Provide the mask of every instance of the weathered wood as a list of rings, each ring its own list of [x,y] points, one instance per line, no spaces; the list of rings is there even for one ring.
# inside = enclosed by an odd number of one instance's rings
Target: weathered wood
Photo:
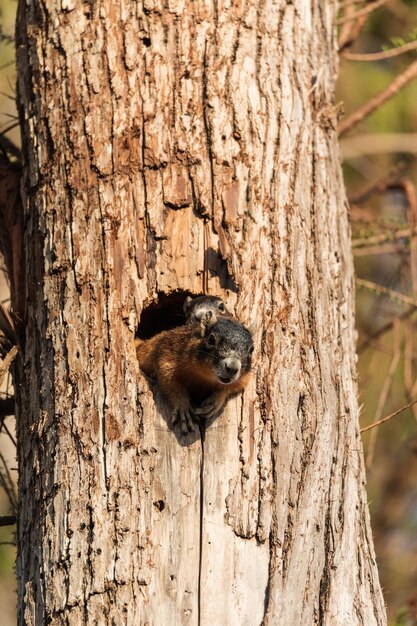
[[[353,315],[353,275],[346,207],[336,139],[333,99],[336,64],[335,3],[272,0],[235,3],[182,0],[83,3],[78,0],[20,0],[18,27],[18,87],[25,162],[25,239],[27,254],[28,298],[24,355],[17,369],[20,515],[18,530],[19,624],[274,624],[383,625],[385,613],[374,557],[366,501],[356,392]],[[170,429],[165,407],[139,371],[132,342],[143,308],[174,290],[223,295],[229,308],[246,324],[257,323],[253,379],[244,395],[229,402],[224,414],[201,434],[181,442]]]

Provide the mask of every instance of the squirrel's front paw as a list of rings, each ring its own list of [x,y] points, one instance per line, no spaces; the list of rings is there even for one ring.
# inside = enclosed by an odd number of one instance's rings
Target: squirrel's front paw
[[[182,434],[186,435],[193,431],[194,427],[193,412],[190,407],[181,407],[175,411],[173,421],[173,425],[175,426],[179,425]]]
[[[210,396],[197,407],[192,410],[194,414],[205,419],[208,419],[216,416],[222,409],[224,404],[223,399],[216,394],[213,394]]]

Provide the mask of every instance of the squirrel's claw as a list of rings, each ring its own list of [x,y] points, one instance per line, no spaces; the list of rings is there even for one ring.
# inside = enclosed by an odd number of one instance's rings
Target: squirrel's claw
[[[174,415],[173,424],[175,426],[179,425],[183,435],[187,435],[194,430],[194,426],[193,415],[189,408],[179,408]]]
[[[223,404],[216,394],[212,394],[196,408],[193,409],[193,413],[198,416],[207,419],[211,418],[218,414],[222,408]]]

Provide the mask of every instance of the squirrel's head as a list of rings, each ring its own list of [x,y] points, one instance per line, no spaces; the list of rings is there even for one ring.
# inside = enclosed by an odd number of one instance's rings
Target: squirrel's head
[[[191,297],[187,297],[183,306],[186,318],[186,322],[191,324],[200,322],[213,317],[219,317],[228,313],[222,300],[222,299],[216,296],[200,296],[193,299]]]
[[[250,371],[252,354],[254,349],[252,336],[249,330],[236,320],[227,318],[219,318],[211,324],[207,324],[205,334],[201,344],[200,357],[204,360],[212,362],[215,376],[224,385],[230,384],[237,381],[241,375]]]

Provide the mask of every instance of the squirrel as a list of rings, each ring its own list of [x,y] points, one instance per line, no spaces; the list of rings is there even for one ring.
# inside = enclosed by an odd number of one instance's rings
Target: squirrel
[[[199,296],[193,299],[188,296],[185,301],[183,306],[187,324],[199,323],[204,319],[210,311],[215,316],[222,316],[232,318],[232,316],[225,306],[221,298],[217,296]]]
[[[146,375],[156,378],[157,384],[173,411],[173,425],[180,424],[181,431],[184,435],[193,430],[193,423],[196,418],[208,419],[219,414],[229,397],[243,390],[248,381],[251,368],[251,359],[254,347],[252,336],[249,330],[236,320],[223,317],[218,318],[210,311],[205,314],[202,324],[189,324],[162,332],[147,340],[135,339],[135,345],[140,367]]]

